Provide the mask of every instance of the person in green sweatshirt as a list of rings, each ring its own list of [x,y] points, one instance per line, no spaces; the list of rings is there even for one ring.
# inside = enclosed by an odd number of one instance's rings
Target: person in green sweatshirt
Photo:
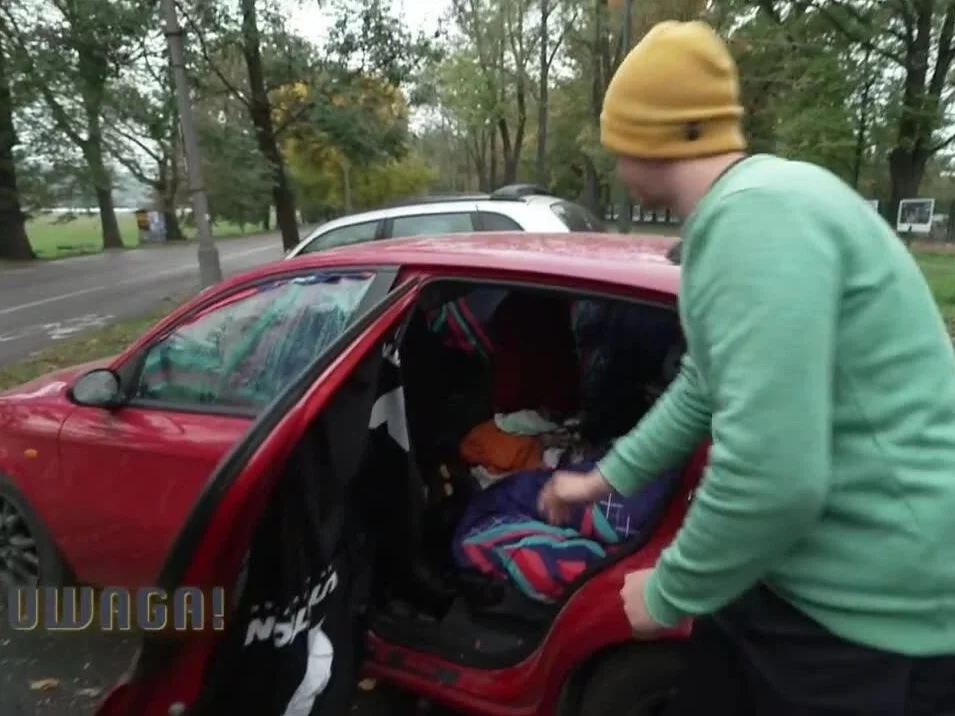
[[[629,575],[621,592],[624,608],[638,639],[693,619],[688,650],[688,683],[674,707],[683,714],[828,714],[883,716],[955,714],[955,352],[929,288],[908,250],[867,201],[822,167],[767,155],[746,156],[736,67],[724,42],[704,23],[665,22],[652,29],[624,60],[607,89],[601,121],[601,143],[617,156],[619,176],[644,209],[673,208],[683,219],[679,314],[688,346],[680,374],[650,412],[586,476],[557,472],[541,492],[539,509],[555,523],[574,505],[599,500],[612,490],[628,495],[711,440],[708,464],[681,530],[653,569]]]

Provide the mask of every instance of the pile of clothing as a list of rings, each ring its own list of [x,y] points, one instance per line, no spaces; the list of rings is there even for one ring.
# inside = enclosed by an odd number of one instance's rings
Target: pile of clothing
[[[456,530],[452,552],[457,568],[510,582],[526,596],[548,604],[559,599],[567,589],[588,567],[603,559],[626,542],[639,537],[653,525],[681,471],[676,470],[652,482],[636,496],[628,498],[613,493],[599,503],[578,508],[565,526],[552,526],[538,513],[538,494],[556,469],[584,473],[590,471],[609,446],[584,444],[577,430],[579,422],[573,419],[558,422],[536,411],[523,410],[515,413],[495,415],[493,419],[474,427],[461,444],[461,458],[471,466],[472,475],[485,488],[468,506]]]

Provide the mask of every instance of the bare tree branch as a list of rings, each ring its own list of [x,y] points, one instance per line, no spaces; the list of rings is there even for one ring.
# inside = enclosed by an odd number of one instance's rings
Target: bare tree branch
[[[557,54],[568,36],[571,29],[576,25],[579,15],[579,9],[575,7],[572,15],[562,28],[547,59],[546,65],[548,70],[551,68]]]
[[[905,26],[907,35],[911,36],[913,28],[916,22],[916,18],[917,12],[909,0],[892,0],[891,4],[897,8]]]
[[[87,139],[77,131],[70,116],[56,98],[52,91],[48,82],[40,80],[36,85],[60,129],[72,141],[81,148],[86,145]],[[14,42],[23,53],[30,55],[30,49],[23,40],[23,34],[8,7],[0,2],[0,11],[3,15],[4,21],[8,29],[8,39]]]
[[[134,144],[156,162],[162,161],[162,154],[158,152],[135,135],[123,130],[117,125],[113,125],[109,130],[126,140]]]
[[[955,131],[953,133],[939,142],[931,146],[930,150],[932,154],[936,153],[941,150],[955,143]]]
[[[871,26],[870,18],[866,17],[859,9],[843,3],[830,0],[825,5],[819,4],[817,0],[808,0],[804,5],[815,10],[832,25],[835,29],[846,37],[879,55],[904,67],[906,63],[904,57],[877,44],[874,40],[874,33],[863,33],[853,28],[841,19],[832,9],[838,8],[853,16],[855,23]],[[895,37],[905,40],[896,33],[892,32]],[[888,28],[881,29],[889,32]]]
[[[155,178],[151,177],[143,170],[141,165],[129,158],[121,152],[115,149],[111,149],[110,154],[122,165],[126,168],[135,179],[144,184],[150,186],[155,186],[156,181]]]
[[[181,8],[181,4],[177,3],[177,5],[180,9],[180,13],[190,27],[197,40],[202,57],[219,80],[228,91],[233,96],[248,108],[251,106],[250,101],[241,90],[234,85],[225,75],[211,56],[203,33],[198,25],[186,11]]]
[[[934,97],[941,97],[942,91],[946,84],[955,54],[955,46],[953,46],[953,37],[955,37],[955,4],[950,4],[945,14],[939,34],[938,45],[938,52],[932,76],[929,82],[929,93]]]
[[[314,102],[308,101],[287,116],[281,123],[277,124],[273,131],[274,135],[278,138],[291,126],[303,118],[314,106]]]

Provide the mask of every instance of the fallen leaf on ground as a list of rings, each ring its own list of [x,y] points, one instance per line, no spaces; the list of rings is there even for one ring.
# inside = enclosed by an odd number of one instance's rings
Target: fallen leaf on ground
[[[57,688],[60,684],[60,680],[55,678],[46,678],[42,679],[36,680],[30,682],[29,687],[31,691],[45,691]]]
[[[101,693],[101,689],[95,688],[81,688],[76,691],[77,696],[82,696],[92,698],[98,697]]]
[[[359,683],[359,688],[363,691],[369,691],[373,690],[376,686],[376,680],[372,678],[362,679]]]

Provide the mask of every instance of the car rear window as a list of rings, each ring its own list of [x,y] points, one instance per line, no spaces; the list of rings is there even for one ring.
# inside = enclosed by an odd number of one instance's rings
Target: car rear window
[[[571,232],[606,232],[605,224],[584,207],[574,203],[565,201],[559,201],[550,205],[551,210],[564,224]]]
[[[481,212],[480,216],[483,230],[491,232],[500,231],[522,231],[523,229],[516,221],[502,214],[495,212]]]
[[[368,221],[344,226],[329,231],[316,237],[308,244],[301,249],[300,254],[310,253],[336,247],[371,241],[376,238],[381,221]]]
[[[438,213],[397,217],[393,219],[391,237],[406,237],[464,233],[469,233],[475,230],[471,213],[462,212],[460,213]]]

